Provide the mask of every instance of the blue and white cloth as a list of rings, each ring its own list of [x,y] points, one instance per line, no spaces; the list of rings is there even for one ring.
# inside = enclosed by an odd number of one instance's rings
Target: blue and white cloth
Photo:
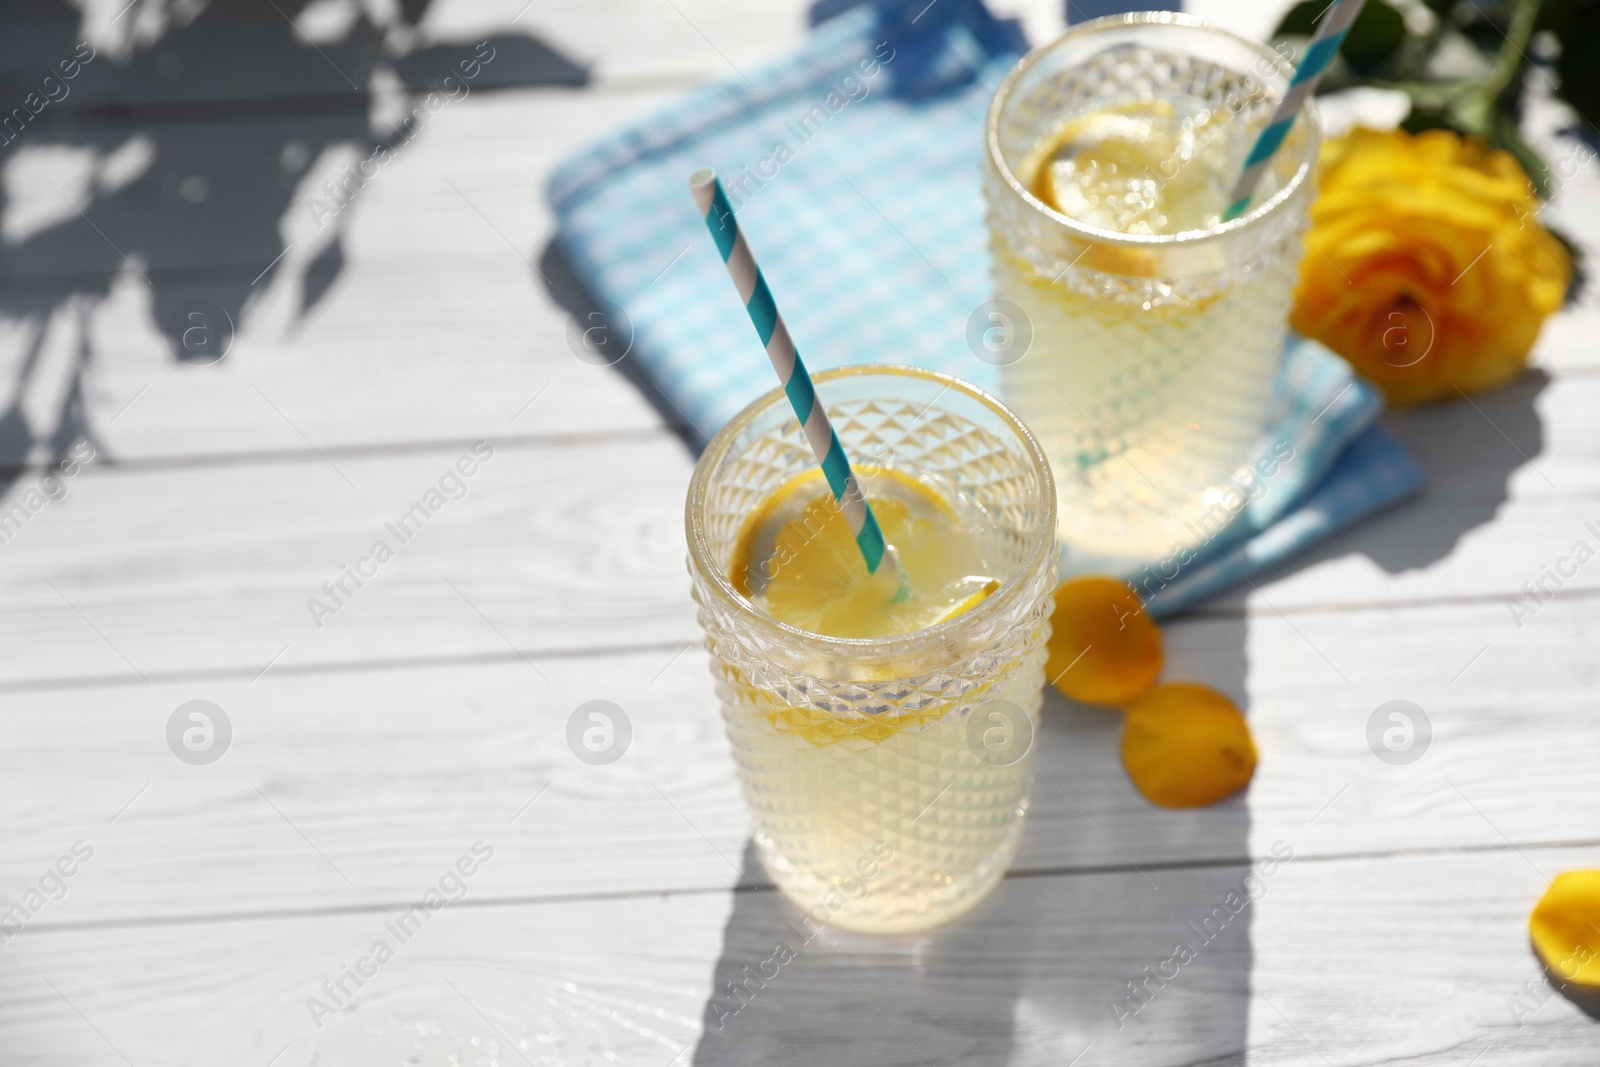
[[[804,358],[812,369],[873,362],[916,363],[996,390],[997,369],[977,359],[966,343],[967,317],[991,295],[980,174],[983,119],[994,88],[1026,45],[1016,24],[993,18],[980,0],[910,1],[856,7],[820,25],[800,49],[761,70],[750,70],[687,94],[668,108],[600,140],[562,165],[548,183],[562,249],[594,298],[623,312],[633,331],[629,357],[704,441],[745,404],[771,387],[771,372],[686,188],[687,175],[702,165],[717,168]],[[1140,582],[1156,615],[1188,607],[1304,549],[1307,545],[1419,490],[1424,476],[1405,450],[1376,425],[1380,399],[1338,359],[1313,342],[1292,338],[1279,381],[1272,425],[1261,441],[1262,456],[1287,440],[1296,456],[1176,578]],[[1101,570],[1134,578],[1148,561],[1080,559],[1067,555],[1063,571]]]

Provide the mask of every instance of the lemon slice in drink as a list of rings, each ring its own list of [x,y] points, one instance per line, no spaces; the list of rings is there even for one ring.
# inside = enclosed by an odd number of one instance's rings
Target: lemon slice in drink
[[[910,592],[902,594],[899,579],[888,566],[869,574],[847,524],[820,471],[803,473],[781,486],[746,518],[730,562],[730,577],[737,589],[775,619],[809,632],[843,638],[869,638],[903,634],[933,626],[972,608],[998,588],[972,536],[950,503],[931,487],[892,469],[859,467],[856,472],[888,543],[895,549]]]
[[[1170,104],[1159,101],[1098,111],[1071,123],[1044,145],[1024,167],[1035,195],[1057,211],[1090,225],[1127,234],[1170,234],[1219,224],[1229,193],[1222,175],[1228,174],[1237,133],[1226,109],[1205,112],[1198,116],[1178,116]]]

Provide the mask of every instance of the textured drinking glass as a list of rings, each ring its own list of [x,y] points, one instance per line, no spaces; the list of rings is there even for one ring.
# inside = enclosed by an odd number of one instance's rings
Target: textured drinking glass
[[[983,516],[980,544],[1000,588],[966,613],[923,631],[886,638],[844,639],[808,633],[776,621],[736,592],[726,571],[746,516],[788,481],[816,463],[781,389],[764,395],[733,419],[711,442],[696,466],[686,507],[690,571],[729,738],[756,830],[755,841],[767,872],[813,923],[873,932],[918,931],[970,909],[997,884],[1017,849],[1028,799],[1032,741],[1040,705],[1056,555],[1054,494],[1047,459],[1028,429],[994,399],[957,379],[912,367],[869,366],[822,371],[813,380],[847,455],[860,469],[890,468],[919,480],[963,513]]]
[[[1168,235],[1123,234],[1077,222],[1036,198],[1020,175],[1040,148],[1072,122],[1097,112],[1133,105],[1170,106],[1176,114],[1238,142],[1228,150],[1239,162],[1287,86],[1293,66],[1264,46],[1177,13],[1150,12],[1089,21],[1023,58],[999,88],[989,111],[984,183],[996,298],[1016,304],[1032,326],[1032,346],[1002,372],[1002,396],[1037,434],[1052,462],[1062,540],[1091,554],[1146,557],[1200,544],[1217,532],[1217,506],[1266,427],[1314,184],[1311,179],[1319,141],[1317,108],[1308,102],[1264,178],[1253,209],[1231,223]],[[1164,158],[1151,180],[1171,179],[1180,166],[1199,166],[1198,157]]]

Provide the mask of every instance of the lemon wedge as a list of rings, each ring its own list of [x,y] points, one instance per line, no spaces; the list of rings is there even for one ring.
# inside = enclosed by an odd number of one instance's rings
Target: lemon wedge
[[[975,607],[999,588],[999,580],[990,578],[986,579],[977,576],[969,576],[968,582],[981,582],[980,587],[973,593],[962,600],[937,621],[942,623],[963,614]]]
[[[782,485],[746,518],[730,560],[729,575],[735,587],[775,619],[809,632],[842,638],[867,638],[905,634],[941,623],[973,608],[999,588],[999,581],[984,573],[986,565],[973,536],[943,493],[898,470],[860,466],[855,469],[887,542],[895,549],[908,589],[889,566],[869,574],[846,521],[820,471],[804,473]]]

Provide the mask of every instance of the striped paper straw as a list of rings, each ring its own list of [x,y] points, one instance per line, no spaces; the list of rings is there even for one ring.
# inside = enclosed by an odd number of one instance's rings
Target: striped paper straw
[[[1362,8],[1365,0],[1334,0],[1323,17],[1310,44],[1270,122],[1261,132],[1246,160],[1244,170],[1232,191],[1232,199],[1225,215],[1225,221],[1237,218],[1247,208],[1259,181],[1271,159],[1287,135],[1304,100],[1312,94]]]
[[[767,284],[750,251],[722,187],[713,170],[704,167],[690,175],[689,185],[718,249],[796,415],[863,556],[869,573],[875,573],[883,562],[897,572],[898,568],[892,552],[888,550],[876,517],[867,502],[823,406],[816,396],[809,374],[776,307]]]

